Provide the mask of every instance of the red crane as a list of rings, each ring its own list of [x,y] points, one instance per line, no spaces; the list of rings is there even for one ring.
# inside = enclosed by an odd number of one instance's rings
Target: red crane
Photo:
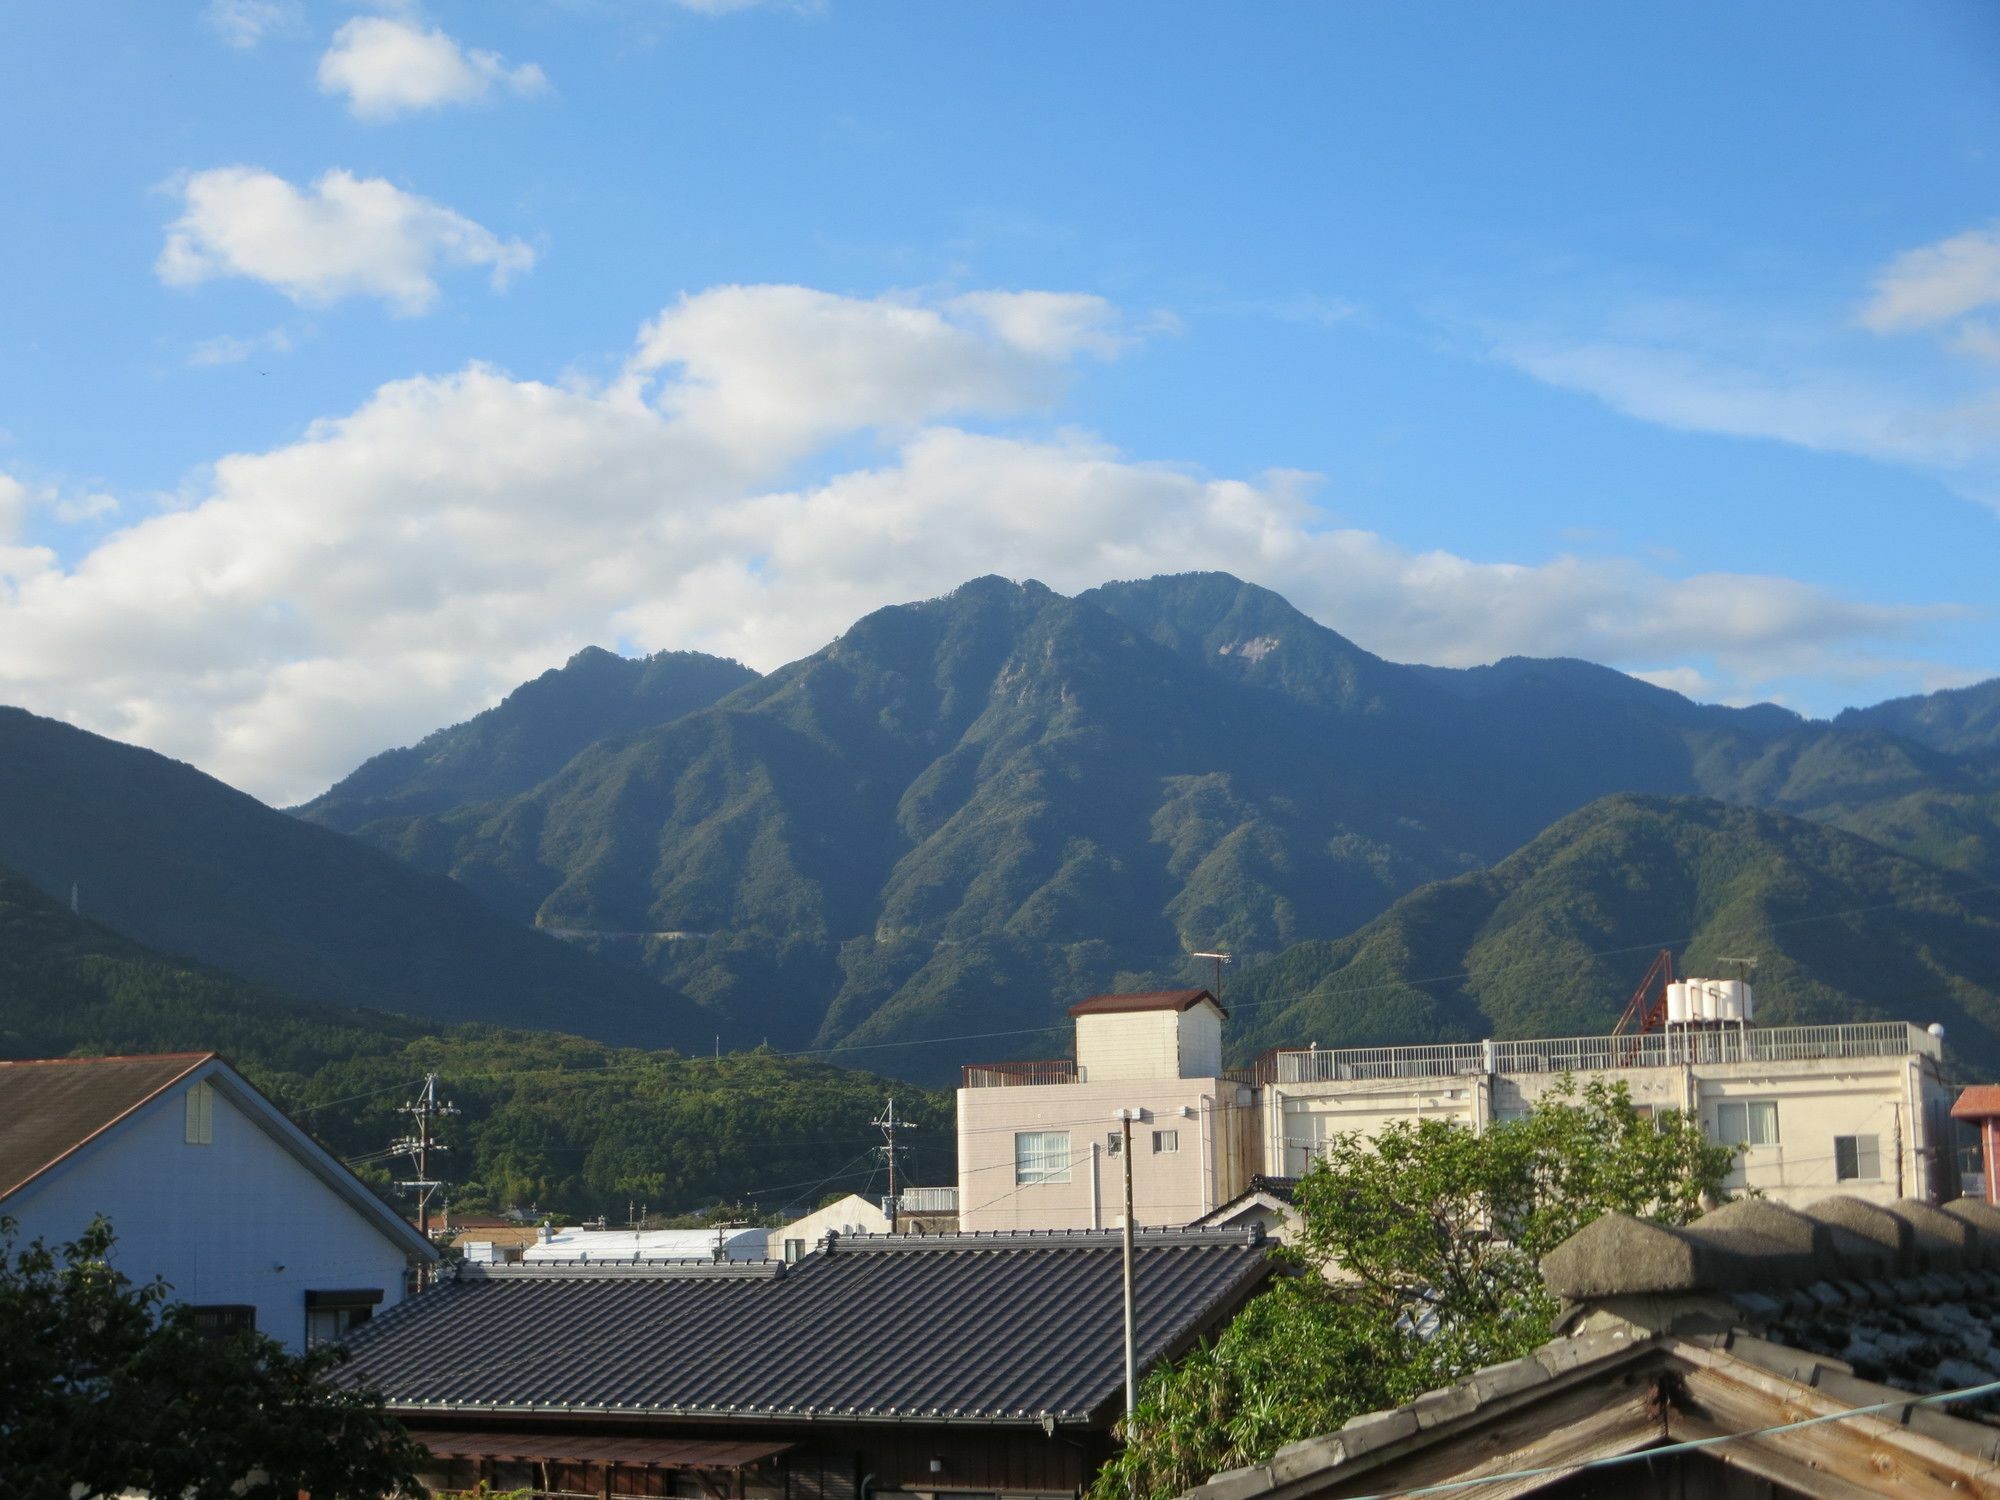
[[[1640,1035],[1659,1030],[1665,1025],[1667,1010],[1667,987],[1675,980],[1674,963],[1671,951],[1662,948],[1653,960],[1613,1031],[1612,1036],[1624,1035],[1630,1028]]]

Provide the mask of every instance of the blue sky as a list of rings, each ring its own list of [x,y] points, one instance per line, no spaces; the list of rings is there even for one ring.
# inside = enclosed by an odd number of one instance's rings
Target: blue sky
[[[1585,655],[1724,702],[1774,698],[1811,713],[2000,672],[1994,562],[2000,555],[2000,14],[1984,4],[1040,6],[547,0],[411,5],[226,0],[214,5],[12,6],[0,15],[0,187],[12,223],[0,259],[0,697],[170,751],[274,800],[309,794],[365,754],[463,716],[584,643],[722,650],[765,668],[817,646],[861,612],[994,570],[1074,589],[1113,576],[1216,565],[1258,579],[1383,655],[1466,664],[1513,652]]]

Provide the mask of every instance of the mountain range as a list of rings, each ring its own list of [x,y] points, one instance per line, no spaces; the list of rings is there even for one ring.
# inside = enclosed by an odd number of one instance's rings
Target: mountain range
[[[1516,658],[1468,670],[1399,665],[1368,653],[1265,590],[1218,573],[1108,584],[1075,597],[994,577],[868,615],[819,652],[766,674],[690,652],[633,660],[587,650],[478,717],[377,757],[288,818],[171,763],[21,714],[0,721],[0,757],[15,765],[16,742],[61,747],[30,766],[69,812],[17,828],[0,785],[0,857],[58,896],[85,863],[85,910],[131,935],[300,995],[420,1014],[548,1025],[619,1040],[825,1049],[909,1077],[938,1078],[969,1057],[1061,1051],[1063,1006],[1092,989],[1207,976],[1192,951],[1238,954],[1244,983],[1332,997],[1357,961],[1382,966],[1384,936],[1530,865],[1569,872],[1581,887],[1529,879],[1456,937],[1410,944],[1409,978],[1462,969],[1526,911],[1621,905],[1627,887],[1702,883],[1730,861],[1784,869],[1856,906],[1877,890],[1919,890],[1925,903],[2000,880],[2000,682],[1810,721],[1777,706],[1708,706],[1589,662]],[[1364,1010],[1258,1004],[1318,1039],[1608,1026],[1647,955],[1578,968],[1561,1004],[1499,1005],[1500,988]],[[1852,964],[1829,928],[1824,941],[1769,951],[1772,1013],[1862,1013],[1931,980]],[[1709,940],[1699,909],[1632,910],[1596,938],[1547,927],[1551,953]],[[1967,990],[1949,1018],[1979,1047],[1990,984],[1957,936],[1939,946],[1940,973]],[[1549,838],[1625,852],[1587,862],[1551,856]],[[1674,834],[1608,840],[1600,825],[1636,819]],[[429,986],[399,981],[410,945],[431,959]],[[1983,907],[1939,919],[1976,948]],[[1241,1041],[1288,1040],[1246,1011]],[[316,891],[341,912],[300,922]],[[465,953],[468,983],[447,983],[453,953]],[[148,852],[138,890],[127,868],[135,846]]]

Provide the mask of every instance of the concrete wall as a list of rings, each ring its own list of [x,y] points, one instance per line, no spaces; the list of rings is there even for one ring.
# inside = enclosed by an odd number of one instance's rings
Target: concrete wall
[[[1093,1081],[1070,1085],[964,1089],[957,1092],[960,1223],[965,1231],[1102,1228],[1122,1222],[1124,1161],[1106,1152],[1107,1137],[1119,1131],[1114,1115],[1121,1108],[1147,1108],[1154,1118],[1133,1126],[1134,1219],[1140,1225],[1185,1225],[1242,1191],[1248,1180],[1244,1164],[1259,1135],[1254,1107],[1239,1107],[1238,1100],[1251,1092],[1224,1078],[1154,1078],[1146,1080]],[[1021,1131],[1068,1132],[1071,1164],[1067,1182],[1016,1182],[1015,1135]],[[1153,1150],[1154,1131],[1176,1131],[1179,1149],[1164,1153]]]
[[[19,1221],[21,1242],[39,1238],[53,1244],[74,1239],[98,1213],[109,1220],[117,1237],[111,1262],[135,1283],[163,1277],[179,1300],[198,1305],[247,1305],[256,1309],[256,1328],[296,1349],[305,1343],[307,1290],[381,1289],[379,1311],[403,1299],[407,1264],[405,1251],[369,1222],[216,1088],[213,1092],[212,1145],[186,1141],[186,1093],[192,1085],[184,1081],[0,1205]]]
[[[1777,1106],[1778,1142],[1749,1148],[1729,1187],[1758,1189],[1778,1202],[1799,1206],[1840,1192],[1885,1204],[1904,1197],[1952,1198],[1958,1192],[1946,1119],[1952,1094],[1925,1058],[1911,1057],[1740,1063],[1612,1070],[1595,1076],[1625,1083],[1635,1104],[1696,1112],[1711,1138],[1717,1138],[1717,1106],[1726,1101],[1769,1100]],[[1316,1141],[1347,1130],[1373,1135],[1394,1119],[1440,1118],[1479,1131],[1492,1121],[1518,1117],[1562,1081],[1559,1072],[1274,1085],[1263,1092],[1268,1171],[1294,1176],[1304,1169]],[[1880,1173],[1870,1180],[1836,1179],[1835,1138],[1875,1136]]]
[[[1150,1080],[1181,1077],[1179,1015],[1174,1011],[1156,1010],[1103,1014],[1087,1014],[1076,1017],[1076,1052],[1080,1080],[1093,1083],[1121,1080]]]
[[[798,1240],[803,1242],[803,1253],[811,1253],[830,1230],[843,1235],[887,1233],[890,1226],[878,1203],[856,1194],[849,1194],[836,1202],[783,1226],[768,1231],[766,1259],[785,1260],[785,1241]]]

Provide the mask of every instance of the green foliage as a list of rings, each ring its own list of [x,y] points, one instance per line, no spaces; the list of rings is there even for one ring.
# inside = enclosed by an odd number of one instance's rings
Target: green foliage
[[[1726,974],[1731,956],[1755,955],[1759,1021],[1770,1025],[1885,1019],[1944,1022],[1955,1054],[1986,1070],[2000,1063],[2000,893],[1917,863],[1856,837],[1803,820],[1701,800],[1622,796],[1605,799],[1564,820],[1494,868],[1417,890],[1347,939],[1298,945],[1232,983],[1236,1048],[1247,1053],[1272,1044],[1337,1046],[1597,1034],[1609,1031],[1655,945],[1672,944],[1685,972]]]
[[[1396,1405],[1489,1364],[1520,1356],[1548,1339],[1556,1309],[1536,1270],[1542,1255],[1594,1218],[1613,1211],[1680,1225],[1720,1196],[1738,1150],[1708,1144],[1697,1123],[1674,1111],[1643,1117],[1622,1087],[1593,1082],[1579,1091],[1566,1080],[1523,1119],[1497,1124],[1481,1135],[1437,1120],[1396,1121],[1374,1138],[1337,1136],[1299,1184],[1297,1203],[1304,1226],[1292,1253],[1301,1274],[1260,1295],[1215,1341],[1147,1376],[1121,1454],[1096,1480],[1095,1500],[1183,1494],[1221,1470],[1264,1461],[1284,1444],[1333,1430],[1357,1414]],[[1338,1281],[1317,1274],[1320,1267],[1337,1267]]]
[[[221,973],[173,962],[76,917],[0,871],[0,1056],[23,1057],[218,1049],[386,1194],[394,1175],[379,1152],[408,1126],[397,1112],[422,1074],[436,1069],[462,1113],[448,1120],[442,1165],[452,1204],[465,1209],[533,1206],[570,1217],[624,1217],[628,1202],[668,1216],[747,1196],[741,1217],[809,1207],[828,1189],[859,1190],[870,1182],[879,1135],[868,1127],[890,1089],[920,1129],[915,1160],[922,1179],[949,1181],[955,1168],[949,1097],[814,1061],[759,1051],[707,1057],[616,1047],[560,1033],[463,1026],[436,1032],[409,1018],[307,1006]]]
[[[2000,749],[1980,742],[1978,705],[1950,713],[1952,754],[1869,725],[1812,725],[1783,710],[1708,707],[1586,662],[1511,660],[1465,673],[1399,666],[1365,653],[1267,591],[1212,572],[1114,585],[1068,600],[1040,586],[980,578],[942,599],[877,611],[825,649],[672,722],[601,740],[531,790],[368,826],[363,835],[425,869],[453,877],[520,922],[603,933],[598,951],[645,969],[739,1027],[787,1047],[896,1043],[898,1069],[941,1081],[963,1057],[956,1048],[900,1045],[965,1032],[1019,1033],[1000,1047],[1018,1055],[1059,1050],[1059,1033],[1032,1035],[1033,1020],[1125,974],[1140,984],[1202,979],[1188,951],[1225,947],[1247,964],[1303,941],[1335,941],[1419,885],[1490,865],[1555,821],[1610,793],[1703,793],[1842,824],[1922,857],[2000,876]],[[1589,999],[1595,1030],[1625,974],[1579,969],[1558,1004],[1522,989],[1503,1024],[1551,1024]],[[1380,990],[1342,1035],[1408,1041],[1403,999]],[[1439,1033],[1485,1025],[1477,1004],[1419,1002],[1415,1024]],[[485,754],[473,723],[432,737],[453,756]],[[1634,848],[1634,868],[1606,865],[1604,880],[1647,882],[1657,849]],[[454,760],[449,775],[468,797],[487,771]]]
[[[253,1332],[211,1338],[197,1330],[191,1309],[168,1301],[164,1284],[134,1286],[107,1263],[113,1242],[110,1226],[98,1219],[75,1242],[53,1249],[38,1241],[17,1249],[13,1221],[0,1219],[0,1467],[13,1494],[106,1497],[135,1492],[200,1500],[288,1500],[305,1490],[326,1500],[369,1500],[414,1491],[421,1452],[370,1391],[334,1385],[326,1378],[347,1356],[337,1345],[293,1355],[275,1341]]]

